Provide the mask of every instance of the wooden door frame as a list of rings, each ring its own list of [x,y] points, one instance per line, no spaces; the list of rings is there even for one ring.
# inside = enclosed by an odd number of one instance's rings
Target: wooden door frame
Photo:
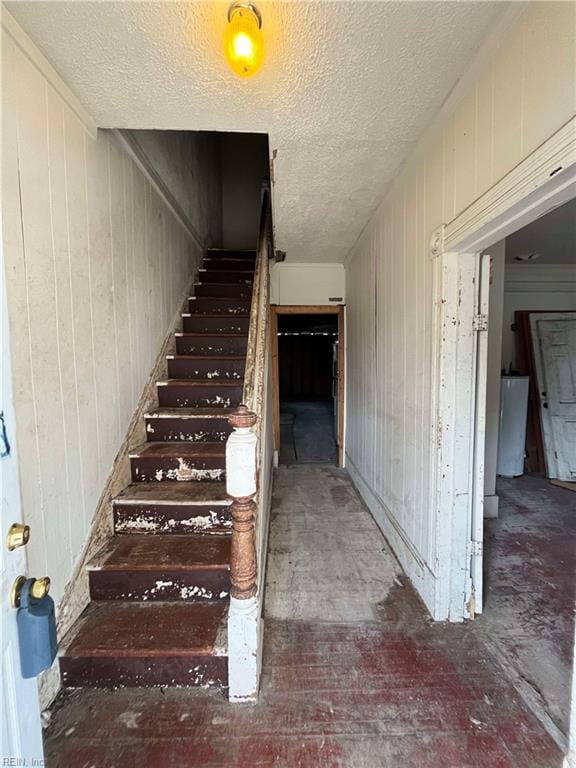
[[[338,315],[338,401],[339,405],[338,420],[338,466],[344,467],[345,393],[345,326],[344,305],[274,305],[270,306],[271,314],[271,342],[273,405],[274,447],[277,452],[280,448],[280,398],[279,375],[278,342],[278,315]]]

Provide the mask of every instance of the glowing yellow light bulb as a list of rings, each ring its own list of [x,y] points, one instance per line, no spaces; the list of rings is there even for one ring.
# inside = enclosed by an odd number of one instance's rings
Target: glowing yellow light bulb
[[[262,63],[264,48],[261,27],[261,17],[256,7],[249,3],[233,3],[228,12],[229,23],[225,32],[224,43],[225,56],[232,70],[241,77],[250,77],[258,71]]]

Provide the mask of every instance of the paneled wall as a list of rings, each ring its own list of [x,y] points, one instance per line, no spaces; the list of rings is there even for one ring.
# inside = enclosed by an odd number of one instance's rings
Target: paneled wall
[[[508,29],[488,44],[464,80],[459,93],[443,111],[399,175],[347,262],[348,343],[347,404],[347,462],[355,480],[391,540],[399,542],[395,550],[433,613],[437,554],[436,516],[430,487],[432,456],[432,397],[436,384],[432,344],[434,264],[429,255],[429,236],[440,224],[449,222],[568,121],[575,111],[575,12],[574,3],[531,3],[515,11]]]
[[[3,32],[2,46],[3,102],[3,244],[5,257],[23,514],[32,531],[28,554],[30,574],[52,577],[54,598],[58,600],[83,545],[95,508],[140,396],[172,320],[199,264],[199,247],[111,133],[100,130],[96,137],[80,119],[63,84],[61,91],[47,64],[45,74],[40,56],[30,58],[8,33]]]
[[[155,175],[177,204],[190,229],[195,233],[199,241],[213,247],[222,247],[222,197],[221,134],[205,132],[137,130],[124,132]]]
[[[343,265],[338,263],[304,263],[290,260],[298,257],[298,254],[288,254],[287,261],[273,264],[271,271],[271,303],[281,305],[336,305],[345,303],[346,292],[345,285],[345,270]]]

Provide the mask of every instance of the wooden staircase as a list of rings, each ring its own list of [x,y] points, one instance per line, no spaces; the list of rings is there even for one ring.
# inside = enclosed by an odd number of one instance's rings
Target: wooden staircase
[[[242,401],[255,251],[208,250],[183,323],[183,332],[176,334],[176,354],[167,358],[168,380],[157,382],[158,407],[145,415],[147,441],[130,456],[132,483],[113,500],[114,536],[87,565],[91,601],[63,643],[59,660],[64,687],[98,686],[228,686],[226,622],[230,587],[230,503],[225,490],[225,442],[231,430],[226,415]]]

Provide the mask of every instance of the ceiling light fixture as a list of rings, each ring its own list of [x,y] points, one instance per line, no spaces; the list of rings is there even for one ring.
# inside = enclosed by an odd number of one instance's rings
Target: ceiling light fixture
[[[262,17],[256,6],[251,3],[234,2],[228,9],[228,24],[224,38],[224,48],[227,61],[232,70],[240,77],[250,77],[256,73],[262,65],[264,48],[262,31]]]
[[[522,254],[514,257],[514,260],[518,262],[527,262],[536,260],[540,258],[540,253],[530,253],[528,254]]]

